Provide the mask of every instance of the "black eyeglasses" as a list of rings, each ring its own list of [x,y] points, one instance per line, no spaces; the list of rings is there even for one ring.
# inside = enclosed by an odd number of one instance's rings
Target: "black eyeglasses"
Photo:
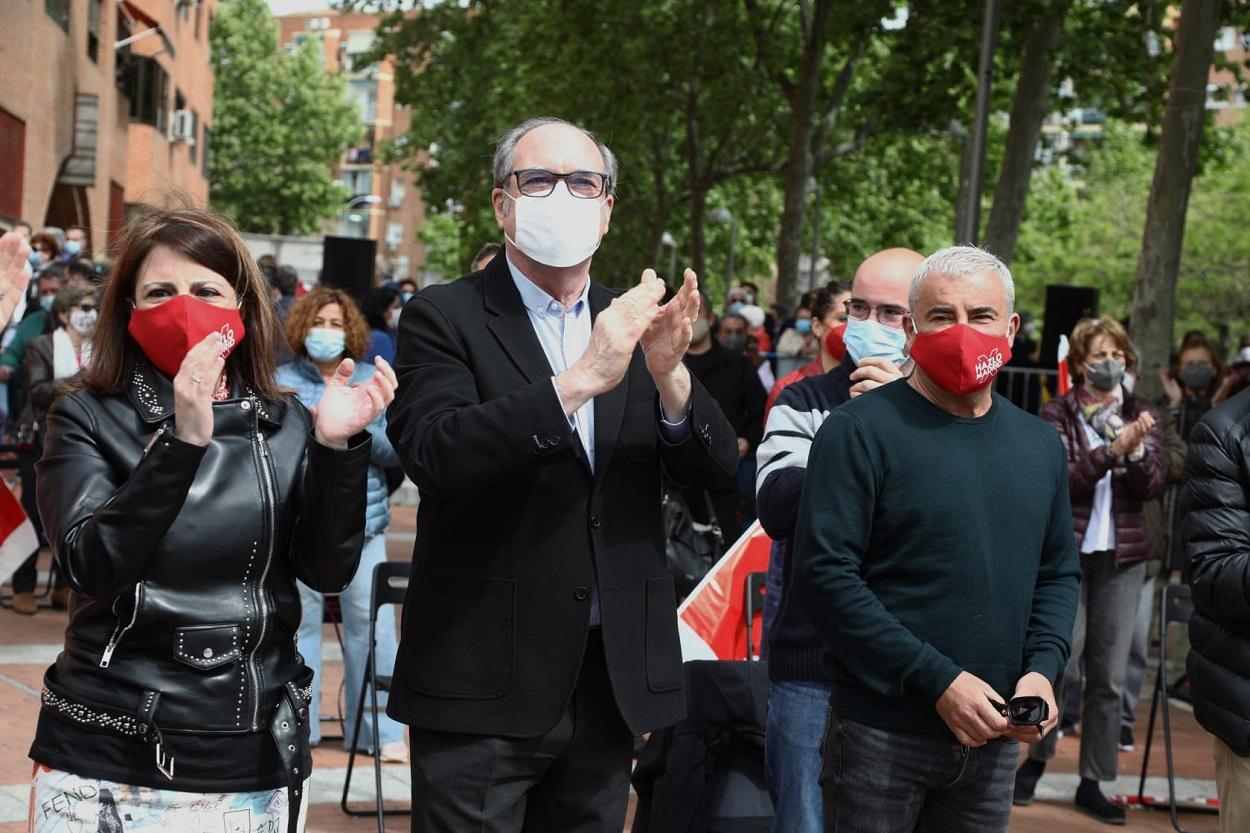
[[[991,700],[991,705],[1001,714],[1008,719],[1009,724],[1016,726],[1034,726],[1042,733],[1041,725],[1049,718],[1049,706],[1045,699],[1039,696],[1021,696],[1013,698],[1006,704]]]
[[[569,192],[576,197],[586,199],[598,198],[605,192],[609,177],[604,173],[589,171],[577,171],[561,174],[539,168],[515,170],[510,176],[516,178],[518,189],[522,195],[534,197],[545,197],[551,194],[560,180],[564,180]]]
[[[908,309],[894,304],[886,304],[872,305],[857,299],[852,299],[843,302],[848,316],[861,321],[867,320],[875,308],[877,321],[882,324],[893,327],[900,327],[904,316],[908,314]]]
[[[83,312],[91,312],[97,309],[96,305],[91,303],[84,303],[76,307]]]

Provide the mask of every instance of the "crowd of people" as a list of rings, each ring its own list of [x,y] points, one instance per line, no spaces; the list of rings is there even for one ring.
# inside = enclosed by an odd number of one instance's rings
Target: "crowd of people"
[[[492,205],[505,243],[485,246],[463,279],[418,292],[415,282],[383,283],[359,299],[325,281],[311,290],[272,258],[254,259],[230,223],[205,210],[149,210],[131,221],[107,270],[90,257],[84,230],[16,228],[0,240],[0,313],[7,327],[0,369],[20,464],[22,501],[54,557],[53,603],[69,609],[64,650],[47,672],[32,746],[33,796],[32,833],[50,832],[86,809],[44,800],[58,793],[92,790],[142,829],[182,829],[210,796],[275,828],[304,829],[312,745],[321,741],[321,636],[328,594],[336,594],[343,627],[347,726],[363,711],[364,732],[344,744],[412,768],[413,831],[621,831],[636,739],[679,721],[687,711],[676,616],[679,586],[665,555],[663,494],[724,544],[758,520],[771,540],[764,619],[768,696],[764,757],[776,831],[1005,831],[1012,806],[1030,803],[1062,731],[1080,731],[1078,809],[1113,825],[1126,816],[1103,792],[1132,738],[1158,585],[1188,580],[1196,600],[1187,683],[1199,722],[1214,735],[1223,831],[1250,827],[1250,444],[1250,342],[1231,354],[1201,331],[1186,334],[1153,402],[1133,393],[1144,368],[1124,325],[1112,316],[1084,319],[1069,333],[1071,390],[1037,386],[1035,415],[994,391],[1002,370],[1031,345],[1009,268],[990,252],[962,245],[927,254],[892,247],[868,256],[850,279],[814,288],[792,309],[764,306],[760,285],[743,281],[714,304],[690,269],[666,282],[648,268],[624,291],[595,284],[590,266],[614,212],[619,163],[603,141],[567,121],[540,117],[506,132],[494,153]],[[373,567],[385,561],[391,494],[407,475],[421,495],[404,616],[369,616]],[[371,644],[388,685],[376,714],[359,698]],[[12,577],[14,611],[35,614],[35,554]]]

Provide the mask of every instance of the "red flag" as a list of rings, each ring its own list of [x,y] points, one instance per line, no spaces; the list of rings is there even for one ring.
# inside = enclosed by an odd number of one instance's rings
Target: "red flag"
[[[7,579],[38,547],[38,540],[33,526],[19,502],[6,485],[0,480],[0,580]]]
[[[1058,371],[1058,395],[1063,396],[1071,389],[1072,385],[1067,359],[1070,349],[1069,341],[1066,335],[1060,335],[1057,349]]]
[[[684,661],[701,659],[740,660],[748,658],[744,618],[746,578],[751,572],[767,572],[772,542],[757,520],[728,550],[678,608],[679,630]],[[762,629],[753,624],[756,634]]]

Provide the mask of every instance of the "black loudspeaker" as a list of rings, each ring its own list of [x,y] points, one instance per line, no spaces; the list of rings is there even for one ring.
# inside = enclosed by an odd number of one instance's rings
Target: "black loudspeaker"
[[[1043,333],[1040,360],[1041,366],[1053,368],[1057,366],[1057,352],[1060,335],[1069,335],[1077,322],[1084,318],[1098,316],[1099,290],[1095,288],[1058,285],[1046,286],[1046,295]]]
[[[342,289],[362,304],[374,284],[376,241],[366,238],[351,238],[326,235],[324,239],[321,284]]]

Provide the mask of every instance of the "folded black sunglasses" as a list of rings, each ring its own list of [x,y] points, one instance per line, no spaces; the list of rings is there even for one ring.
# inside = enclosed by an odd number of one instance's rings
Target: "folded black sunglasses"
[[[1034,726],[1042,733],[1041,725],[1049,718],[1049,706],[1045,699],[1039,696],[1021,696],[1013,698],[1006,704],[990,700],[991,705],[1001,714],[1006,717],[1011,725],[1018,726]]]

